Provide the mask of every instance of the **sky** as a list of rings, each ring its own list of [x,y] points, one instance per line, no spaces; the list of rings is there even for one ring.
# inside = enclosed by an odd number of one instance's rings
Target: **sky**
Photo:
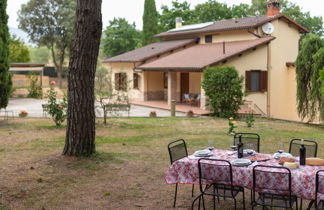
[[[102,6],[103,24],[105,28],[114,17],[122,17],[131,22],[135,22],[138,29],[142,29],[142,19],[144,4],[144,0],[102,0],[103,3]],[[322,16],[324,19],[324,0],[290,0],[303,8],[303,11],[309,11],[312,16]],[[17,15],[18,10],[20,9],[21,5],[28,2],[28,0],[8,0],[7,12],[9,16],[9,21],[8,25],[13,28],[18,28]],[[228,5],[237,4],[243,3],[250,4],[251,0],[217,0],[220,2],[227,3]],[[155,0],[158,11],[162,5],[166,5],[171,6],[172,0]],[[198,4],[206,2],[208,0],[187,0],[191,5],[193,7]],[[185,0],[180,0],[178,1],[182,2]]]

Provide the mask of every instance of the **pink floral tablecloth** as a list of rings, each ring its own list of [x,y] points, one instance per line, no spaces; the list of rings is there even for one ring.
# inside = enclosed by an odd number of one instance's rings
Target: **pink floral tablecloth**
[[[317,167],[313,166],[301,166],[297,169],[291,169],[291,177],[292,191],[296,196],[304,199],[311,200],[315,199],[315,183],[316,171],[324,169],[324,166]],[[198,163],[198,159],[193,156],[190,156],[174,162],[167,171],[165,175],[165,179],[168,184],[174,184],[178,183],[183,184],[199,184]],[[253,180],[253,167],[249,166],[243,167],[232,166],[233,185],[245,187],[251,189]],[[235,159],[238,157],[234,154],[233,156],[229,151],[214,149],[212,158],[217,159],[221,159],[230,161]],[[266,165],[280,166],[277,160],[271,158],[271,155],[269,155],[270,160],[264,162],[260,162],[259,164]],[[275,177],[263,177],[268,183],[274,185],[279,184]]]

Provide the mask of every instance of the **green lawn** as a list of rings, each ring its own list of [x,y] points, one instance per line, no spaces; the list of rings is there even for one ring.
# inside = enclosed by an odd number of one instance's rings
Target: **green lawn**
[[[195,150],[202,149],[212,143],[215,148],[228,149],[231,143],[231,137],[226,134],[228,129],[227,120],[203,117],[201,118],[131,118],[109,119],[109,126],[103,126],[100,121],[97,126],[97,137],[96,141],[97,155],[90,158],[77,158],[61,156],[64,143],[65,127],[56,128],[51,120],[43,119],[16,119],[9,121],[0,120],[0,209],[141,209],[167,209],[172,207],[174,186],[165,184],[163,175],[169,166],[169,159],[167,151],[167,144],[172,140],[183,138],[187,141],[188,151],[192,154]],[[284,142],[287,151],[290,139],[295,137],[318,140],[319,146],[319,156],[324,158],[324,127],[320,126],[263,119],[257,119],[253,128],[247,128],[245,122],[238,122],[238,132],[255,132],[261,135],[261,152],[272,153],[278,150],[279,142]],[[186,209],[191,205],[190,186],[180,186],[179,190],[178,209]],[[222,200],[220,209],[228,209],[232,202]],[[249,195],[246,200],[249,204]]]

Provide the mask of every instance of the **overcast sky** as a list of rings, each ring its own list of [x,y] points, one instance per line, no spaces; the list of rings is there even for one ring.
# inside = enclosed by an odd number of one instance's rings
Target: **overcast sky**
[[[142,19],[144,3],[144,0],[103,0],[102,11],[104,28],[108,25],[109,21],[116,17],[121,17],[126,18],[130,22],[135,22],[138,29],[142,29]],[[303,11],[309,11],[312,16],[320,16],[324,17],[324,0],[290,0],[296,3],[303,8]],[[27,0],[8,0],[8,5],[7,12],[9,16],[9,26],[14,28],[18,28],[17,16],[17,12],[20,8],[22,3],[23,4],[29,1]],[[219,2],[224,2],[230,5],[235,4],[243,3],[250,4],[251,0],[219,0]],[[172,1],[173,0],[155,0],[158,11],[163,4],[170,6]],[[187,0],[191,5],[192,7],[200,3],[206,2],[208,0]],[[180,0],[178,1],[182,2],[185,0]]]

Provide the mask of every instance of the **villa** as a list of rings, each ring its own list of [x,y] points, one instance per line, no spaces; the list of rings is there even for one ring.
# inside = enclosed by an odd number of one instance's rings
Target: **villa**
[[[184,103],[188,95],[198,101],[197,105],[203,110],[208,109],[206,104],[207,99],[201,86],[201,82],[203,78],[203,72],[206,67],[217,66],[234,66],[245,79],[244,83],[245,90],[248,94],[245,98],[245,106],[257,113],[273,118],[297,121],[301,121],[296,110],[296,84],[294,63],[298,54],[300,35],[310,32],[308,30],[290,18],[280,12],[280,4],[276,1],[269,1],[267,14],[265,15],[182,26],[181,18],[177,18],[176,28],[156,35],[161,41],[105,60],[104,63],[111,71],[116,90],[123,91],[128,91],[129,96],[132,101],[162,101],[170,106],[172,99],[180,103]]]

